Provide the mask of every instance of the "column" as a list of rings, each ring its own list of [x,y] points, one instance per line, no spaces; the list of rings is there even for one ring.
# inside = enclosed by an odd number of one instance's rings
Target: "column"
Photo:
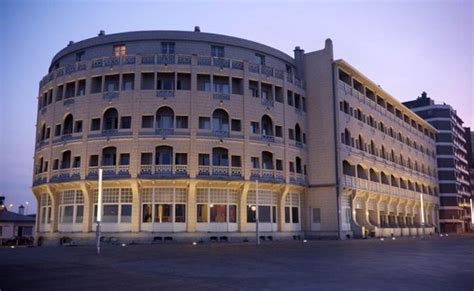
[[[94,191],[88,187],[87,186],[85,182],[80,182],[80,188],[82,191],[84,199],[83,221],[82,226],[82,232],[85,233],[89,232],[92,230],[94,223],[93,219],[94,215],[94,206],[93,208],[94,200]]]
[[[239,232],[244,232],[247,228],[247,197],[251,182],[245,182],[242,188],[242,192],[241,192],[239,204],[238,229]]]
[[[58,230],[59,208],[59,204],[60,194],[55,191],[53,191],[50,185],[47,185],[46,191],[50,197],[52,202],[51,207],[51,221],[52,219],[51,225],[51,229],[50,231],[51,233],[59,231]]]
[[[132,190],[132,207],[131,228],[131,232],[139,232],[140,230],[140,226],[141,222],[140,215],[141,202],[140,195],[140,189],[137,180],[134,180],[130,181],[130,186]]]
[[[186,222],[187,226],[187,232],[195,232],[196,230],[196,222],[197,218],[196,211],[196,186],[197,182],[193,180],[191,180],[189,184],[187,202],[187,218]]]
[[[281,197],[277,206],[278,215],[277,219],[278,225],[278,231],[281,231],[280,232],[285,230],[285,201],[290,189],[290,185],[286,185],[281,194]],[[303,197],[304,196],[300,194],[300,213],[304,209],[302,201]],[[301,214],[301,220],[303,220],[303,216]]]

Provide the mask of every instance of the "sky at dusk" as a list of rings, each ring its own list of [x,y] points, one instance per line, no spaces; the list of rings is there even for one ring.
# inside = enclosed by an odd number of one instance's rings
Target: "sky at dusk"
[[[239,1],[204,2],[200,1],[147,2],[105,1],[18,1],[2,0],[0,4],[0,195],[6,196],[7,204],[13,203],[15,212],[20,203],[30,202],[30,213],[35,212],[35,200],[31,190],[37,106],[38,83],[47,72],[52,57],[70,41],[76,41],[96,36],[100,29],[110,33],[139,30],[192,30],[195,25],[201,26],[201,31],[235,36],[263,43],[291,55],[295,46],[299,46],[308,52],[323,48],[325,38],[332,38],[336,59],[343,58],[402,102],[415,98],[424,90],[439,103],[445,102],[453,106],[464,121],[466,126],[474,127],[473,76],[473,22],[474,8],[471,1]]]

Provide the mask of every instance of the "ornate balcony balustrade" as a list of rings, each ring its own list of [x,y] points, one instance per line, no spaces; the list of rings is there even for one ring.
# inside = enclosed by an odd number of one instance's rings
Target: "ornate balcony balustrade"
[[[272,107],[274,106],[274,102],[273,99],[269,99],[263,98],[261,100],[261,104],[267,107]]]
[[[252,180],[258,179],[262,181],[267,181],[284,182],[284,178],[283,171],[279,170],[269,169],[251,169],[250,178]]]
[[[102,166],[99,168],[102,168],[103,172],[103,179],[109,179],[130,178],[131,176],[129,170],[129,165],[108,165],[106,166]],[[87,179],[97,179],[98,177],[98,173],[99,167],[93,166],[95,167],[89,167],[88,170]]]
[[[109,101],[116,98],[119,98],[119,91],[106,91],[108,92],[104,92],[102,97],[104,100],[108,100]]]
[[[204,178],[208,177],[213,178],[217,178],[238,179],[242,178],[242,169],[241,167],[219,166],[199,166],[198,169],[198,177]]]
[[[213,99],[220,100],[230,100],[230,94],[226,93],[217,92],[213,94]]]
[[[157,90],[156,93],[156,97],[163,98],[170,98],[175,97],[175,90]]]
[[[179,177],[188,177],[188,165],[169,165],[141,165],[140,170],[139,177],[146,178],[158,178]]]
[[[307,180],[305,175],[301,173],[290,172],[290,182],[302,185],[306,185],[307,184]]]
[[[48,181],[48,173],[46,172],[42,172],[44,173],[39,173],[34,176],[33,186],[35,186],[47,183]]]
[[[52,173],[51,177],[50,182],[62,182],[67,181],[80,180],[81,179],[80,174],[80,168],[65,168],[67,169],[63,169],[53,170]]]
[[[226,68],[230,68],[230,63],[232,62],[228,59],[222,58],[212,58],[213,64],[215,67]]]
[[[223,130],[212,130],[212,135],[216,137],[222,138],[226,138],[230,136],[229,131]]]
[[[175,133],[173,128],[156,128],[155,131],[156,134],[162,136],[171,136],[175,134],[173,133]]]

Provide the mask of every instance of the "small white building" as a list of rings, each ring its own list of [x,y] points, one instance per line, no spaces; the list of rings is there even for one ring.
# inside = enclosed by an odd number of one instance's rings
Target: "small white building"
[[[4,197],[0,197],[0,246],[4,241],[18,237],[33,237],[34,235],[35,217],[25,215],[9,211],[3,203]]]

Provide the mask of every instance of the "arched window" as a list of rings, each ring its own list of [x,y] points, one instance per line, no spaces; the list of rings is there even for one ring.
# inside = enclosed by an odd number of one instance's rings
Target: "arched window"
[[[155,148],[155,164],[158,165],[169,165],[173,164],[173,148],[169,146],[159,146]]]
[[[382,145],[381,148],[381,156],[383,159],[387,159],[387,155],[384,145]]]
[[[273,155],[272,153],[267,151],[263,151],[262,154],[262,165],[263,169],[274,169],[273,160]]]
[[[301,142],[301,129],[298,123],[295,126],[295,139],[297,142]]]
[[[63,135],[70,134],[72,134],[73,130],[73,118],[72,114],[68,114],[64,120],[63,129]]]
[[[71,151],[66,151],[62,153],[61,168],[61,169],[65,169],[70,168],[71,164]]]
[[[229,165],[228,150],[224,148],[218,147],[212,149],[212,161],[213,166],[227,166]]]
[[[354,177],[355,177],[355,166],[351,165],[348,161],[344,160],[343,163],[343,173],[344,175],[348,175]]]
[[[39,161],[36,166],[35,173],[35,174],[42,173],[43,169],[43,158],[42,156],[39,160]]]
[[[370,171],[370,180],[374,182],[379,182],[379,175],[375,170],[371,168]]]
[[[118,129],[118,111],[114,108],[110,108],[106,110],[103,117],[104,121],[104,130],[114,130]]]
[[[371,140],[370,145],[370,153],[374,155],[376,154],[376,150],[375,145],[373,140]]]
[[[393,175],[391,175],[391,185],[395,187],[399,187],[398,183],[398,179]]]
[[[381,172],[381,182],[386,185],[390,185],[390,181],[388,176],[383,172]]]
[[[357,165],[357,174],[358,178],[359,178],[363,179],[368,180],[367,170],[364,169],[361,165]]]
[[[229,131],[229,116],[227,112],[221,109],[217,109],[213,112],[212,121],[212,125],[213,131],[217,132],[218,133],[228,133]]]
[[[365,150],[365,144],[364,140],[361,135],[359,135],[358,140],[358,149],[363,150]]]
[[[395,162],[395,154],[393,148],[391,151],[390,160],[393,162]]]
[[[116,158],[117,152],[116,147],[107,147],[102,150],[102,165],[105,166],[112,166],[116,165]]]
[[[272,119],[267,115],[263,115],[261,119],[262,129],[262,135],[269,136],[273,136],[273,126]]]
[[[173,110],[169,107],[162,107],[157,110],[156,115],[156,125],[158,129],[173,129],[174,127],[174,114]]]

